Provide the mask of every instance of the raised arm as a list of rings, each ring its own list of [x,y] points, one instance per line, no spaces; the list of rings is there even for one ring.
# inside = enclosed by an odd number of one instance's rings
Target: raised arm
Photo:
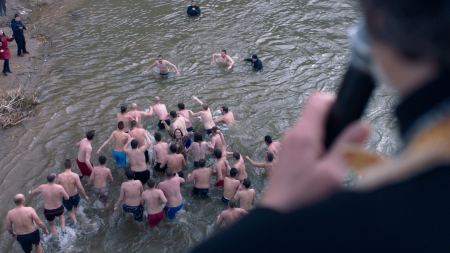
[[[192,99],[201,105],[205,104],[196,96],[192,96]]]
[[[97,155],[101,153],[99,152],[108,144],[109,144],[112,139],[114,134],[112,132],[111,134],[107,140],[99,147],[96,153]]]

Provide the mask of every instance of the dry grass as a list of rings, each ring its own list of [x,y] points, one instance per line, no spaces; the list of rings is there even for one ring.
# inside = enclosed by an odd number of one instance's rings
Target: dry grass
[[[15,89],[10,90],[0,96],[0,128],[8,128],[16,125],[20,123],[29,117],[32,111],[32,108],[39,103],[37,96],[37,94],[29,95],[25,94],[24,90],[20,87]]]

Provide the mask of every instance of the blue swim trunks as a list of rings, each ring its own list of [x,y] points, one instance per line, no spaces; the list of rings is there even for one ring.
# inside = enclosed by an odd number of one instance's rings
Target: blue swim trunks
[[[174,220],[176,217],[176,213],[182,209],[184,205],[182,202],[179,206],[175,207],[167,207],[167,205],[164,209],[166,217],[170,220]]]
[[[118,151],[114,150],[113,149],[112,154],[116,162],[116,165],[120,168],[125,168],[127,163],[126,157],[126,153],[122,151]]]

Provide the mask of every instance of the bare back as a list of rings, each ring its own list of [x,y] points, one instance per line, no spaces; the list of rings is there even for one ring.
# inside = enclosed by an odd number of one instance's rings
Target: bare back
[[[210,168],[204,167],[206,168],[201,168],[195,169],[192,173],[193,178],[194,182],[194,186],[198,188],[204,189],[208,189],[210,186],[210,181],[212,173],[212,169]]]
[[[224,187],[223,196],[228,199],[231,200],[235,195],[240,185],[240,181],[231,177],[225,177],[224,180]]]
[[[132,128],[134,129],[130,131],[130,136],[136,140],[138,141],[138,146],[139,148],[144,146],[147,142],[147,132],[145,129],[136,127],[137,128]]]
[[[90,163],[90,161],[85,158],[87,158],[91,157],[92,147],[91,143],[85,138],[80,141],[78,153],[77,158],[80,162]]]
[[[107,180],[112,181],[112,175],[110,169],[103,166],[95,166],[91,175],[91,180],[94,188],[101,189],[103,189],[107,187]]]
[[[216,173],[217,181],[223,180],[225,175],[227,175],[228,167],[229,167],[228,162],[225,157],[218,160],[217,159],[216,166]]]
[[[123,122],[124,124],[124,130],[127,131],[129,126],[129,121],[131,121],[131,117],[127,114],[129,113],[122,113],[120,112],[116,114],[116,119],[117,123],[119,122]]]
[[[165,104],[158,103],[153,106],[153,109],[156,115],[158,116],[159,120],[166,120],[168,118],[169,114],[168,112]]]
[[[154,189],[149,189],[145,190],[142,194],[142,199],[144,203],[145,207],[146,210],[148,214],[155,214],[160,212],[163,210],[163,206],[161,206],[167,202],[166,196],[165,198],[163,191],[159,189],[153,188]]]
[[[235,197],[239,202],[240,203],[240,207],[244,209],[245,210],[249,210],[252,208],[255,196],[255,190],[253,189],[245,189],[237,192]]]
[[[139,206],[141,202],[141,194],[143,190],[142,185],[142,183],[138,180],[131,180],[126,182],[122,183],[121,187],[121,191],[123,191],[123,200],[126,205],[131,206]]]
[[[202,141],[203,142],[194,142],[192,143],[190,148],[193,156],[194,157],[194,161],[198,161],[205,158],[208,146],[206,142]]]
[[[210,109],[209,108],[206,110],[201,111],[200,117],[203,124],[204,129],[212,129],[215,125]]]
[[[178,114],[184,118],[185,122],[185,124],[187,128],[192,127],[192,124],[189,112],[189,111],[185,109],[183,110],[178,111]]]
[[[79,183],[81,186],[80,178],[79,180],[79,175],[69,170],[62,173],[60,173],[57,177],[57,183],[59,183],[64,189],[69,196],[73,196],[77,194],[78,194],[78,188],[77,184]]]
[[[115,130],[113,133],[114,141],[114,150],[119,151],[123,151],[123,148],[127,142],[130,137],[130,135],[124,132],[119,130]]]
[[[155,159],[157,163],[161,163],[162,166],[164,166],[167,162],[168,149],[169,147],[167,143],[161,141],[154,145],[153,149],[153,151],[154,149]]]
[[[181,172],[185,164],[185,160],[183,155],[182,154],[178,154],[174,153],[176,154],[171,154],[167,155],[167,168],[171,170],[172,172],[176,173]]]
[[[239,180],[243,180],[247,178],[248,176],[246,170],[245,164],[243,159],[242,156],[241,156],[239,160],[235,162],[234,166],[238,171],[237,179]]]
[[[162,190],[164,194],[167,199],[167,206],[170,207],[176,207],[180,205],[182,201],[182,197],[180,189],[181,184],[184,183],[184,179],[180,177],[176,176],[174,176],[159,183],[158,188]]]
[[[44,184],[39,187],[39,190],[42,196],[44,203],[44,208],[47,209],[54,209],[58,208],[62,206],[62,200],[65,193],[64,189],[61,185],[57,184]]]
[[[35,218],[37,215],[35,211],[32,207],[28,207],[20,206],[22,207],[17,207],[11,210],[7,213],[7,221],[9,221],[12,225],[13,230],[16,235],[22,235],[31,233],[35,231],[37,227],[36,228],[36,223]]]

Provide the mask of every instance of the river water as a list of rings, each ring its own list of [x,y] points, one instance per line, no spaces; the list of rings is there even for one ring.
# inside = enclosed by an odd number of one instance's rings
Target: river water
[[[263,135],[270,134],[276,138],[294,122],[307,96],[316,90],[334,91],[346,65],[349,53],[346,31],[357,19],[354,0],[301,0],[243,1],[219,0],[202,2],[203,17],[194,19],[185,16],[185,6],[178,1],[164,1],[80,0],[78,6],[55,21],[51,15],[43,15],[36,25],[45,28],[50,42],[45,49],[42,63],[47,71],[40,76],[42,104],[38,106],[36,116],[25,122],[23,126],[0,132],[0,166],[1,218],[13,205],[11,198],[16,192],[24,192],[44,182],[47,173],[60,171],[63,159],[76,157],[75,143],[83,137],[85,131],[95,129],[98,133],[93,144],[95,151],[115,127],[114,116],[121,104],[135,102],[143,109],[147,108],[154,96],[158,94],[171,110],[180,101],[196,111],[200,109],[189,97],[196,94],[214,109],[226,104],[235,114],[239,124],[224,132],[231,149],[262,160],[265,150]],[[191,186],[184,186],[183,191],[186,207],[179,215],[176,222],[164,222],[157,228],[152,230],[110,210],[97,210],[93,201],[82,201],[79,226],[74,227],[70,223],[66,233],[57,240],[45,238],[46,252],[184,252],[216,229],[213,225],[215,218],[224,207],[220,201],[221,193],[214,189],[209,200],[195,200],[190,196]],[[380,152],[392,153],[396,150],[395,122],[389,115],[394,99],[381,90],[377,92],[367,115],[375,129],[368,145]],[[161,80],[156,72],[144,73],[145,66],[158,54],[162,54],[181,69],[182,76]],[[237,63],[232,72],[210,64],[211,54],[225,48]],[[257,52],[265,65],[263,73],[255,73],[241,59]],[[108,147],[108,166],[113,169],[115,181],[110,188],[111,200],[116,201],[123,176],[114,168]],[[266,183],[262,173],[247,165],[247,170],[259,197]],[[0,252],[20,252],[18,245],[3,232],[0,247]],[[43,219],[41,198],[32,198],[29,204],[37,209]],[[144,121],[147,128],[154,132],[156,120],[152,118]]]

